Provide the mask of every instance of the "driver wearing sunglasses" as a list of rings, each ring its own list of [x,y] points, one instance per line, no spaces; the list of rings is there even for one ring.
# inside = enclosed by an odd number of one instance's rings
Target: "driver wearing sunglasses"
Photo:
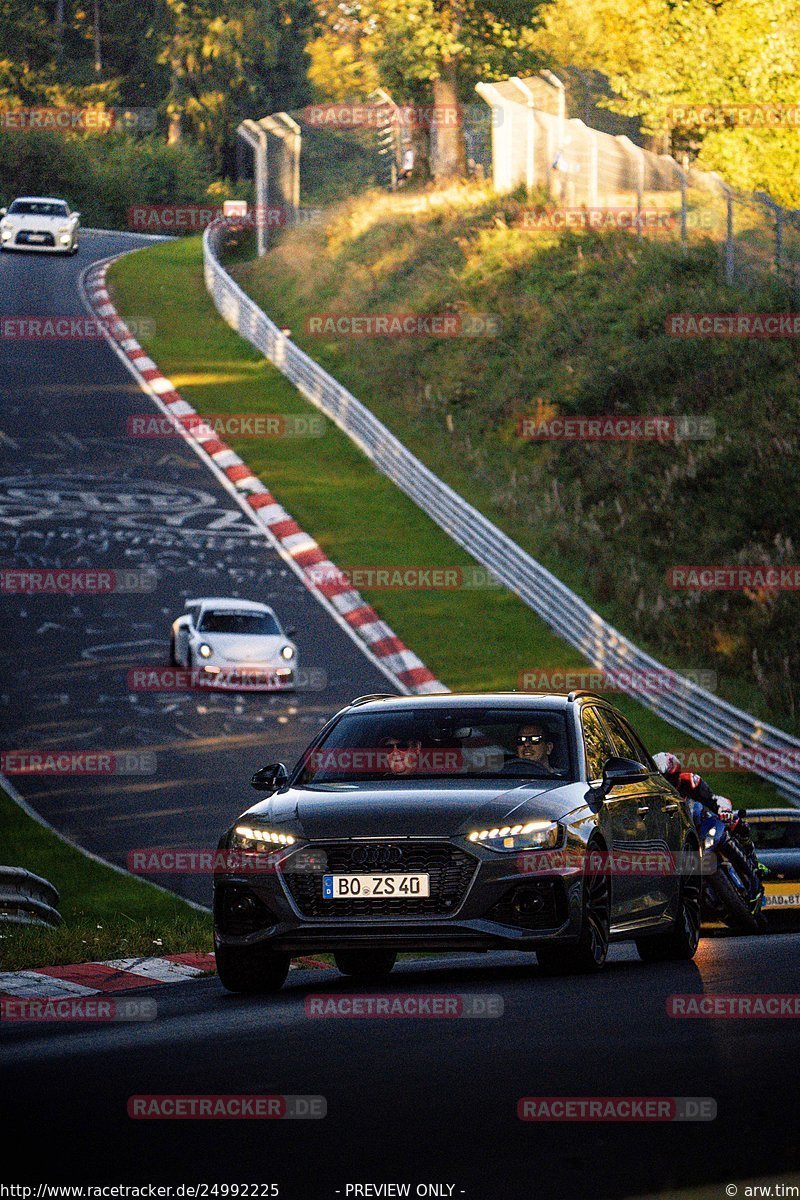
[[[544,767],[550,769],[549,757],[553,750],[555,744],[548,739],[546,731],[539,724],[528,724],[520,727],[517,737],[516,746],[516,758],[535,762]]]

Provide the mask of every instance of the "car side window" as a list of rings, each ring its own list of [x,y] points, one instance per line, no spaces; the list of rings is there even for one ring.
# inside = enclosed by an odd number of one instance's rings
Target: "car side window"
[[[607,732],[596,708],[589,707],[583,709],[581,716],[587,773],[590,781],[601,779],[605,761],[615,753]]]
[[[615,754],[621,757],[640,761],[640,749],[632,735],[615,713],[609,710],[604,710],[602,715],[609,732]]]
[[[615,716],[618,723],[636,750],[635,759],[645,765],[652,772],[657,772],[656,766],[649,752],[640,738],[624,717],[617,713]]]

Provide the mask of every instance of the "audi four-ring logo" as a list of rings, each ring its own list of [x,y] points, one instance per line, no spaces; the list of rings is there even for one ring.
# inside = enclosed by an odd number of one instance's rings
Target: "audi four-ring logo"
[[[376,845],[356,846],[352,852],[352,860],[355,865],[370,866],[386,866],[400,862],[403,856],[403,850],[398,846]]]

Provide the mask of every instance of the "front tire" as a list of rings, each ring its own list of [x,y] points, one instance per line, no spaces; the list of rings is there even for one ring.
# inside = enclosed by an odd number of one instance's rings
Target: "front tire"
[[[216,952],[217,973],[224,987],[231,992],[253,994],[267,994],[279,991],[286,979],[290,965],[290,955],[272,950],[263,946],[236,946],[218,945]]]
[[[343,975],[366,982],[379,981],[388,977],[396,962],[397,956],[396,952],[388,950],[372,949],[374,950],[348,950],[335,952],[334,957],[337,968]]]
[[[573,944],[550,944],[537,949],[537,958],[540,965],[548,973],[581,974],[595,974],[604,967],[607,957],[610,932],[611,902],[611,891],[608,877],[602,870],[598,873],[588,874],[584,878],[582,926],[579,940]],[[600,847],[593,846],[587,852],[587,857]]]
[[[701,920],[700,902],[701,898],[701,885],[698,860],[698,870],[681,879],[678,909],[672,928],[665,932],[637,940],[636,946],[640,959],[645,962],[688,961],[694,958],[699,943]]]
[[[759,925],[757,917],[753,915],[751,909],[731,882],[723,870],[718,870],[713,879],[713,886],[724,909],[723,921],[733,930],[744,933],[759,933]]]
[[[177,654],[176,640],[173,635],[170,641],[170,649],[169,654],[171,667],[172,666],[177,668],[180,665],[178,661]]]

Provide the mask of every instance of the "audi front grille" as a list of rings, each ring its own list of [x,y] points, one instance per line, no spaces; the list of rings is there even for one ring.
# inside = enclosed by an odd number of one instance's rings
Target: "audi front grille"
[[[452,914],[460,905],[478,866],[476,858],[447,842],[399,841],[389,842],[345,842],[315,843],[307,849],[325,865],[311,871],[300,862],[301,869],[292,871],[292,858],[280,871],[295,903],[304,917],[329,918],[444,916]],[[323,874],[374,874],[383,872],[400,873],[427,873],[430,877],[430,896],[426,898],[401,899],[380,897],[365,899],[323,899]]]

